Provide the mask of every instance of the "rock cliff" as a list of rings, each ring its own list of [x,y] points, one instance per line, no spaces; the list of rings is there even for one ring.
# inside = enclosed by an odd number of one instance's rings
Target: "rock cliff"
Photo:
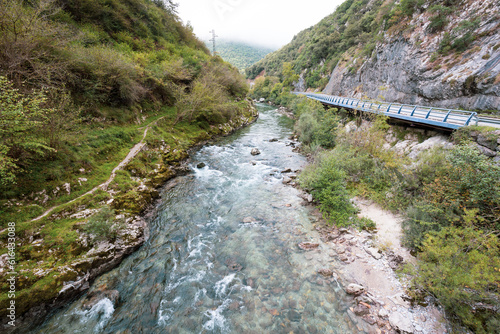
[[[343,61],[338,62],[323,93],[352,97],[382,99],[393,102],[428,105],[443,107],[488,110],[500,110],[500,27],[499,4],[494,0],[462,2],[442,31],[434,33],[428,32],[432,16],[426,11],[414,14],[409,22],[399,24],[384,33],[382,41],[378,43],[370,58],[366,59],[347,54]],[[474,35],[474,41],[462,52],[453,51],[446,54],[443,49],[447,38],[454,34],[454,39],[468,33]],[[474,21],[477,17],[481,18],[476,27],[469,32],[460,30],[464,23]]]

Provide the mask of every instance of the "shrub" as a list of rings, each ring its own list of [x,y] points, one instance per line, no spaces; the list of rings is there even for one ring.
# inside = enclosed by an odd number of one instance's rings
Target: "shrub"
[[[449,21],[447,17],[452,11],[452,9],[448,7],[440,5],[435,5],[429,8],[429,12],[436,14],[430,18],[430,23],[428,27],[429,32],[433,32],[432,33],[440,31],[449,23]]]
[[[320,156],[314,164],[307,167],[299,176],[299,182],[302,187],[311,190],[314,199],[319,202],[320,210],[328,221],[338,226],[344,226],[352,224],[351,218],[356,212],[350,201],[348,193],[346,189],[346,175],[344,171],[339,168],[335,157],[326,152]]]
[[[474,221],[477,227],[489,231],[500,229],[500,186],[497,182],[500,178],[500,167],[478,152],[473,146],[458,145],[446,155],[444,160],[433,172],[432,176],[420,177],[424,184],[420,200],[408,209],[403,225],[405,232],[405,242],[408,247],[419,248],[428,231],[438,231],[442,228],[452,225],[461,226],[465,223],[463,218],[467,210],[477,210],[478,219]],[[422,168],[421,173],[425,173],[428,168]]]
[[[423,243],[422,251],[419,255],[420,261],[418,271],[413,279],[414,288],[425,291],[435,296],[444,307],[448,313],[459,318],[462,323],[477,333],[498,333],[500,329],[499,323],[500,319],[498,307],[500,299],[500,241],[494,233],[489,233],[475,229],[473,221],[481,218],[475,216],[478,210],[466,211],[464,220],[468,222],[467,226],[462,228],[452,227],[445,227],[441,231],[428,234]]]
[[[304,98],[302,99],[292,107],[293,113],[300,116],[295,127],[295,130],[298,135],[300,140],[304,145],[313,146],[320,146],[324,148],[331,148],[335,145],[336,135],[336,131],[339,119],[336,115],[337,109],[329,109],[325,110],[321,103],[316,101]]]
[[[92,236],[93,240],[100,241],[108,239],[112,239],[116,238],[117,234],[123,222],[119,221],[115,222],[115,211],[108,207],[104,207],[97,213],[90,217],[86,224],[84,228],[85,232],[86,232]]]

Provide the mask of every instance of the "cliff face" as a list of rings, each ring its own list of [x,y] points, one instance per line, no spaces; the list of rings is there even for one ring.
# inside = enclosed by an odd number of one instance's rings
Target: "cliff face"
[[[392,102],[424,104],[442,107],[487,110],[500,110],[500,3],[495,0],[346,0],[333,12],[316,25],[297,34],[289,44],[270,54],[247,70],[247,75],[252,79],[263,71],[269,76],[284,78],[283,64],[291,63],[295,73],[300,74],[300,80],[294,84],[297,91],[321,91],[325,93],[350,97],[381,99]]]
[[[382,42],[379,42],[369,59],[358,58],[354,55],[349,55],[335,67],[323,92],[329,94],[352,97],[382,99],[393,102],[428,105],[439,107],[491,110],[500,110],[500,27],[499,4],[496,0],[471,1],[459,7],[459,11],[450,17],[450,22],[441,32],[429,34],[430,16],[428,12],[416,13],[407,24],[397,26],[394,28],[406,28],[405,32],[389,31],[384,33]],[[442,51],[447,32],[456,38],[460,38],[460,27],[462,22],[469,22],[479,17],[480,21],[476,29],[468,32],[474,36],[474,41],[462,52],[453,51],[446,54]]]

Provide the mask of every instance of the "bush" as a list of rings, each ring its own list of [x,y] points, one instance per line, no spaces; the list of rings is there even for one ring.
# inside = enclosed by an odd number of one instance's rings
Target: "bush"
[[[304,188],[309,189],[315,200],[319,202],[319,207],[324,216],[329,222],[339,226],[346,226],[355,222],[350,218],[357,212],[352,205],[346,187],[346,173],[338,167],[338,163],[334,157],[327,152],[319,156],[314,164],[307,167],[299,176],[299,184]]]
[[[300,140],[304,145],[313,146],[320,146],[324,148],[331,148],[335,146],[336,135],[336,131],[338,124],[338,118],[336,114],[337,109],[329,109],[325,110],[321,103],[309,99],[303,98],[299,103],[295,104],[293,108],[294,114],[299,115],[299,119],[296,125],[295,130],[298,135]]]
[[[449,23],[447,16],[452,13],[452,9],[448,7],[440,5],[435,5],[429,8],[429,12],[435,14],[435,15],[430,18],[430,23],[428,27],[429,32],[433,33],[436,32],[443,30],[445,26]]]
[[[84,231],[89,234],[90,234],[94,241],[100,241],[110,239],[115,239],[120,228],[123,222],[119,221],[115,222],[115,211],[108,207],[104,207],[97,213],[90,217],[85,226]]]
[[[420,176],[423,183],[423,191],[419,200],[407,211],[403,226],[405,230],[405,242],[407,246],[418,249],[426,235],[430,231],[438,231],[442,228],[450,225],[463,226],[466,210],[477,210],[478,219],[475,221],[476,227],[489,231],[500,229],[500,186],[497,182],[500,178],[500,167],[481,154],[472,146],[459,145],[446,154],[444,161],[433,163],[435,167],[430,175]],[[424,174],[430,169],[422,166],[419,174]]]
[[[461,322],[477,333],[498,333],[500,329],[499,323],[500,319],[498,306],[500,301],[500,239],[494,234],[475,229],[473,221],[480,218],[474,216],[478,210],[466,211],[465,220],[469,222],[465,228],[445,227],[441,231],[428,234],[423,243],[422,251],[419,255],[420,261],[418,271],[413,279],[414,286],[417,290],[429,292],[436,297],[449,314],[458,317]]]

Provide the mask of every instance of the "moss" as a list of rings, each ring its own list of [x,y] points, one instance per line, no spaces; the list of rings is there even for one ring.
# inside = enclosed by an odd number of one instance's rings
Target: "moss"
[[[188,155],[187,151],[179,149],[174,149],[164,154],[163,153],[162,158],[165,164],[174,164],[186,159],[189,155]]]

